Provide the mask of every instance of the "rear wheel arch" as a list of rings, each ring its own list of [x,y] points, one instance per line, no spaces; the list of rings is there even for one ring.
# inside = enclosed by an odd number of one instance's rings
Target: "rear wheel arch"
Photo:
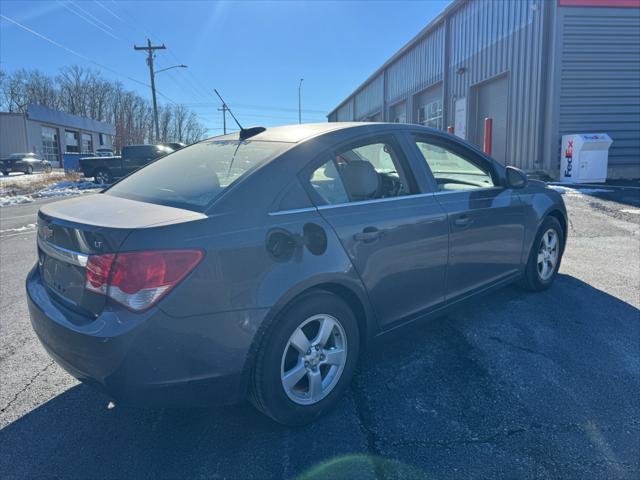
[[[337,284],[317,284],[301,292],[276,311],[271,312],[269,321],[265,321],[261,332],[252,346],[253,354],[247,360],[245,391],[250,401],[256,408],[280,423],[287,425],[301,425],[313,420],[326,410],[332,408],[347,388],[356,365],[362,343],[363,334],[357,315],[358,304],[348,302],[349,294]],[[329,391],[328,398],[308,405],[293,405],[289,394],[274,383],[276,362],[282,356],[280,347],[288,336],[292,326],[298,325],[305,319],[313,321],[320,314],[334,316],[346,339],[359,339],[350,346],[343,372],[334,389]],[[350,299],[357,302],[357,297]],[[284,398],[285,393],[290,400]],[[310,349],[307,354],[314,351]]]
[[[374,321],[370,308],[362,297],[363,293],[359,294],[351,287],[337,281],[329,281],[315,284],[307,287],[300,291],[287,296],[273,307],[260,326],[245,360],[243,371],[243,389],[248,388],[256,357],[261,345],[273,326],[287,311],[289,307],[305,297],[320,292],[326,292],[336,295],[348,305],[356,318],[360,334],[360,345],[361,349],[367,345],[368,341],[376,332]]]
[[[372,330],[367,320],[372,317],[366,313],[367,312],[361,298],[352,290],[350,288],[338,283],[324,283],[311,288],[306,291],[327,291],[337,296],[347,303],[357,320],[360,333],[360,341],[361,347],[367,346],[366,345],[368,337]]]

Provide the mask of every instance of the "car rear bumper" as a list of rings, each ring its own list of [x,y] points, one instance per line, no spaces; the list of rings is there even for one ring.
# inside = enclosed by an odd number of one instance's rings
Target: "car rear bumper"
[[[171,317],[157,307],[138,315],[128,311],[107,308],[100,316],[92,320],[81,316],[54,301],[41,281],[38,269],[34,268],[29,274],[26,284],[29,311],[33,328],[45,348],[55,361],[76,378],[99,389],[118,402],[143,406],[201,406],[234,403],[244,398],[248,379],[248,357],[256,332],[266,313],[266,309],[227,312],[193,317]]]

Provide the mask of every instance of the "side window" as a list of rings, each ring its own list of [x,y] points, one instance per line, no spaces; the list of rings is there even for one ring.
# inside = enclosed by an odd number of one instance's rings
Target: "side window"
[[[362,201],[403,196],[411,193],[407,180],[404,175],[398,155],[389,143],[371,143],[346,150],[336,154],[336,163],[345,187],[351,201]]]
[[[486,167],[481,167],[462,157],[450,151],[435,145],[417,140],[417,145],[433,175],[438,185],[440,191],[449,191],[488,188],[494,186],[490,170]]]
[[[333,160],[329,160],[324,164],[313,172],[310,179],[310,182],[314,191],[325,203],[330,205],[334,204],[347,203],[349,200],[340,176]]]
[[[334,154],[333,158],[314,171],[311,176],[310,182],[315,193],[326,204],[336,204],[371,200],[404,196],[412,193],[403,171],[400,159],[391,144],[380,142],[366,144],[340,151]]]

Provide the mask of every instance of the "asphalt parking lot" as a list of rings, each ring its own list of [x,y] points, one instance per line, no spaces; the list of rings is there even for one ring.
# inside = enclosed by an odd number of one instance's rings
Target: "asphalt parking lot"
[[[331,478],[358,479],[426,478],[431,479],[504,478],[640,478],[640,188],[602,188],[608,191],[564,192],[570,216],[569,241],[559,277],[552,289],[536,295],[511,287],[486,296],[439,319],[398,331],[365,354],[352,387],[340,407],[313,425],[293,430],[278,426],[245,404],[232,407],[188,410],[145,410],[121,407],[107,409],[107,399],[68,376],[44,353],[30,327],[23,289],[24,278],[35,261],[35,213],[40,203],[0,208],[0,478],[204,478],[208,479]]]

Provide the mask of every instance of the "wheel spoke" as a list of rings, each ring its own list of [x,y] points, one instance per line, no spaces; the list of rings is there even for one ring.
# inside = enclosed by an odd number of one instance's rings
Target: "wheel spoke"
[[[338,349],[331,349],[325,351],[325,359],[324,363],[331,365],[340,365],[344,364],[345,354],[344,350],[342,348]]]
[[[550,234],[549,249],[552,250],[556,247],[557,243],[557,236],[554,234]]]
[[[542,266],[542,270],[540,274],[542,279],[546,279],[548,274],[548,266],[547,261],[543,261]]]
[[[309,388],[308,393],[309,391],[309,396],[311,400],[317,400],[322,393],[322,377],[319,369],[314,372],[308,372]]]
[[[286,389],[289,390],[293,389],[305,375],[307,372],[302,361],[299,362],[290,370],[285,373],[282,379],[283,384]]]
[[[544,255],[543,253],[539,253],[537,259],[537,263],[539,264],[543,262],[544,262]]]
[[[290,342],[292,346],[302,354],[305,355],[310,348],[310,343],[308,339],[302,330],[298,328],[291,337]]]
[[[335,322],[331,319],[326,317],[321,320],[319,331],[313,343],[324,347],[328,341],[332,333],[335,326]]]

